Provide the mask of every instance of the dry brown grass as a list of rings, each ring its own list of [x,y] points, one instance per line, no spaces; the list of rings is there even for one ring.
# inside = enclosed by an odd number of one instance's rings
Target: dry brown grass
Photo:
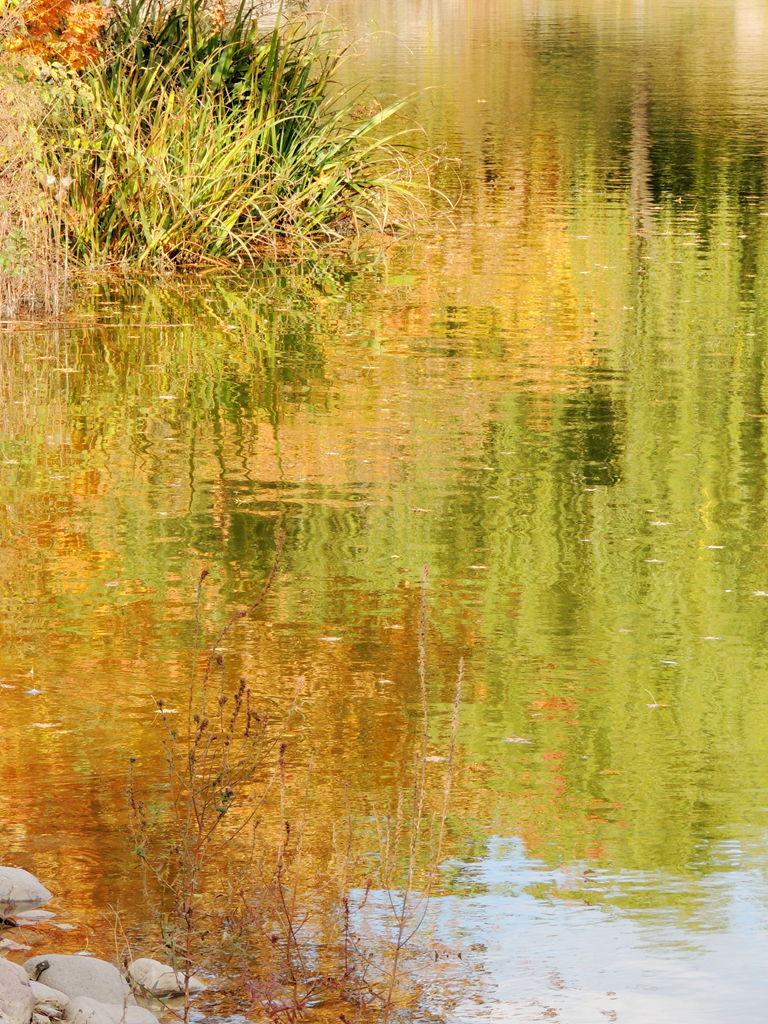
[[[0,195],[0,321],[59,314],[65,302],[66,258],[58,236],[57,199],[58,183],[48,185],[35,149],[34,132],[46,114],[40,85],[33,75],[33,69],[2,50],[3,36],[12,26],[10,15],[0,16]]]

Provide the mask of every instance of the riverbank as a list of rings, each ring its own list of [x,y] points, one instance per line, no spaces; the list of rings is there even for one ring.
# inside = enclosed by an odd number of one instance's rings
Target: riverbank
[[[336,80],[341,59],[328,35],[304,21],[283,22],[264,35],[254,17],[241,9],[227,16],[193,0],[158,10],[144,0],[103,19],[79,14],[94,4],[72,4],[54,32],[40,29],[40,14],[4,27],[6,39],[0,69],[8,102],[0,169],[0,291],[4,319],[41,310],[55,312],[62,307],[65,269],[169,270],[257,263],[264,256],[304,255],[373,231],[382,233],[411,212],[416,196],[412,168],[402,155],[403,133],[386,126],[402,105],[359,104],[353,90],[340,88]]]

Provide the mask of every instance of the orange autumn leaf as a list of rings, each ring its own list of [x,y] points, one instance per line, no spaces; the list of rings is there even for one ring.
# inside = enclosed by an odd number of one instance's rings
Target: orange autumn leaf
[[[58,61],[78,70],[97,58],[99,52],[98,45],[102,30],[111,12],[98,2],[85,2],[79,3],[74,0],[35,0],[25,9],[23,30],[13,36],[6,45],[9,50],[33,54],[47,61]]]

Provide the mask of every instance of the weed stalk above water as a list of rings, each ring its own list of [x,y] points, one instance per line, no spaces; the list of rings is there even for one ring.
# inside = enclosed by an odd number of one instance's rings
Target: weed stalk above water
[[[254,602],[226,619],[189,683],[188,726],[177,733],[162,701],[156,702],[164,725],[169,807],[160,820],[152,817],[139,779],[132,777],[129,790],[135,848],[145,871],[145,897],[154,908],[164,952],[184,975],[187,990],[192,972],[211,954],[219,966],[224,955],[235,967],[230,976],[240,996],[280,1024],[290,1024],[313,1017],[313,1009],[333,1005],[339,1021],[414,1019],[420,984],[405,976],[406,954],[424,921],[439,872],[452,783],[463,674],[460,663],[446,757],[428,754],[431,727],[427,687],[427,574],[424,578],[418,636],[419,717],[410,769],[406,763],[397,787],[394,813],[362,812],[375,827],[366,839],[380,849],[363,848],[352,824],[355,813],[349,788],[341,819],[331,824],[333,853],[317,878],[309,840],[317,825],[311,812],[315,772],[314,755],[303,768],[291,756],[287,738],[304,689],[300,679],[291,708],[271,722],[255,708],[255,699],[244,679],[230,685],[219,649],[237,622],[255,610],[268,595],[276,579],[283,546],[282,534],[278,534],[274,562]],[[199,641],[203,571],[197,587],[196,637]],[[428,767],[433,762],[444,763],[436,779]],[[216,876],[216,895],[213,901],[208,882]],[[368,879],[361,890],[354,885],[361,874]],[[182,1015],[187,1019],[191,1008],[187,997]],[[442,775],[442,791],[432,791]],[[290,781],[299,770],[300,786]]]
[[[251,691],[243,678],[228,693],[222,672],[218,694],[208,689],[217,665],[222,666],[218,646],[237,621],[254,612],[266,598],[276,579],[284,542],[282,531],[277,538],[274,562],[256,598],[248,606],[228,618],[208,652],[201,687],[195,685],[194,671],[190,681],[187,726],[182,736],[170,726],[163,700],[155,701],[165,727],[165,754],[175,837],[162,855],[157,843],[164,844],[140,794],[132,770],[128,790],[134,848],[147,874],[152,877],[161,902],[158,916],[162,941],[185,980],[184,1021],[188,1020],[190,979],[199,957],[199,941],[204,931],[198,899],[202,885],[202,876],[214,849],[231,842],[256,815],[255,808],[225,831],[224,825],[242,789],[251,786],[266,761],[270,747],[267,718],[252,706]],[[199,633],[199,612],[202,583],[208,574],[205,570],[199,578],[197,597],[196,637]]]

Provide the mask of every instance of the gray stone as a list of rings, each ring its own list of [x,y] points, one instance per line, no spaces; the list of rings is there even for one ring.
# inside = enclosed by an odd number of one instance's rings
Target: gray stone
[[[185,984],[184,973],[151,958],[140,958],[131,962],[127,969],[128,979],[134,987],[160,997],[168,997],[185,994]],[[189,993],[194,994],[205,990],[206,986],[200,979],[192,975],[189,979]]]
[[[79,996],[71,1000],[68,1011],[68,1020],[73,1024],[158,1024],[158,1020],[152,1012],[140,1006],[123,1003],[104,1003],[85,996]]]
[[[72,999],[78,996],[86,996],[104,1003],[135,1003],[129,987],[115,966],[97,958],[76,955],[51,954],[28,959],[24,964],[24,968],[29,976],[59,991]]]
[[[4,866],[0,866],[0,917],[5,918],[18,912],[36,909],[51,899],[52,895],[38,880],[35,876],[23,869]]]
[[[10,961],[0,957],[0,1013],[6,1020],[8,1024],[29,1024],[34,1009],[34,999],[29,980],[22,968]]]
[[[27,944],[18,942],[14,940],[4,937],[0,937],[0,952],[3,956],[7,952],[12,952],[31,951],[32,947]]]

